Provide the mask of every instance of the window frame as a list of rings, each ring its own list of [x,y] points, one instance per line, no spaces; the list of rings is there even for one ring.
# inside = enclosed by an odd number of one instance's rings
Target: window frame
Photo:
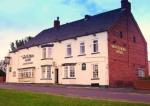
[[[145,72],[143,68],[138,68],[137,73],[138,73],[138,77],[143,78],[145,77]]]
[[[92,48],[92,52],[94,53],[98,53],[99,51],[99,47],[98,43],[99,43],[98,39],[94,39],[93,41]]]
[[[64,66],[64,78],[62,79],[75,79],[75,66],[73,65],[66,65],[68,66]]]
[[[51,65],[44,65],[46,66],[41,66],[41,79],[51,79],[51,74],[52,70],[51,69]]]
[[[72,55],[72,45],[71,44],[67,44],[66,47],[66,57],[71,57]]]
[[[86,71],[86,63],[82,63],[82,67],[81,65],[82,71]]]
[[[84,55],[85,53],[85,43],[84,42],[80,42],[80,55]]]
[[[52,47],[43,47],[42,50],[42,59],[48,59],[52,58]]]
[[[99,68],[98,64],[93,64],[93,79],[99,79]]]

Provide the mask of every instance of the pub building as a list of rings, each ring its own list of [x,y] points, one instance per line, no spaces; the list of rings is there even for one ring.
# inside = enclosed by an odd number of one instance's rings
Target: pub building
[[[142,77],[148,76],[148,68],[147,47],[147,43],[140,29],[131,12],[131,3],[127,0],[121,0],[121,8],[116,9],[102,13],[93,16],[87,15],[82,19],[72,22],[61,25],[60,24],[59,16],[54,22],[54,26],[52,28],[46,29],[42,31],[36,36],[24,45],[16,50],[10,52],[8,56],[9,60],[7,67],[7,75],[6,82],[11,83],[41,83],[54,84],[77,85],[88,85],[111,86],[116,86],[120,84],[132,85],[134,81]]]

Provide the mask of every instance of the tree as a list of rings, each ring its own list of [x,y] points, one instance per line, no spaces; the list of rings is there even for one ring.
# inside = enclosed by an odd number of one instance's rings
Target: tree
[[[11,43],[11,50],[13,51],[22,46],[26,44],[25,43],[29,42],[33,37],[29,36],[25,38],[20,40],[16,40],[16,41]]]
[[[0,70],[0,76],[6,76],[6,73],[4,71]]]
[[[14,42],[12,42],[11,45],[11,49],[13,52],[16,48]]]

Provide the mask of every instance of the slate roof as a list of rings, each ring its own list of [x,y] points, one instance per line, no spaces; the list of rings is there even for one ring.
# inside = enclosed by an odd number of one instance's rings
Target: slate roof
[[[80,20],[79,20],[69,23],[62,25],[58,28],[53,28],[55,27],[48,29],[44,30],[41,32],[31,40],[22,47],[18,49],[28,48],[30,47],[53,42],[60,41],[77,37],[84,36],[91,34],[97,33],[100,32],[107,31],[119,18],[121,16],[122,10],[121,8],[110,11],[106,12],[96,15],[92,16],[88,19],[87,20],[84,18]]]

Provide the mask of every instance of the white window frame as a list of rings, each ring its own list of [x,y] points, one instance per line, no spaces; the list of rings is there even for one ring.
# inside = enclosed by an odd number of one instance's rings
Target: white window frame
[[[64,66],[64,78],[68,78],[68,66]]]
[[[93,64],[93,79],[98,79],[99,77],[99,65],[97,64]]]
[[[42,48],[42,58],[45,59],[46,59],[46,47]]]
[[[75,78],[75,66],[73,65],[66,65],[68,66],[64,66],[64,78]]]
[[[138,71],[138,77],[144,78],[145,77],[145,73],[144,69],[140,68],[136,71]]]
[[[75,66],[71,65],[73,66],[70,66],[70,78],[75,78]]]
[[[72,45],[71,44],[67,44],[66,47],[66,55],[67,57],[71,57],[72,55]]]
[[[51,79],[51,66],[49,65],[45,66],[41,66],[41,75],[42,79]]]
[[[52,47],[43,47],[42,50],[42,55],[43,57],[41,58],[45,59],[52,58]]]
[[[18,75],[19,79],[32,78],[34,77],[34,68],[29,68],[25,69],[20,69],[18,74],[20,75]]]
[[[94,39],[93,41],[92,48],[92,52],[94,53],[98,53],[99,51],[99,43],[98,39]]]
[[[80,55],[84,55],[85,53],[85,43],[84,42],[80,42]]]

